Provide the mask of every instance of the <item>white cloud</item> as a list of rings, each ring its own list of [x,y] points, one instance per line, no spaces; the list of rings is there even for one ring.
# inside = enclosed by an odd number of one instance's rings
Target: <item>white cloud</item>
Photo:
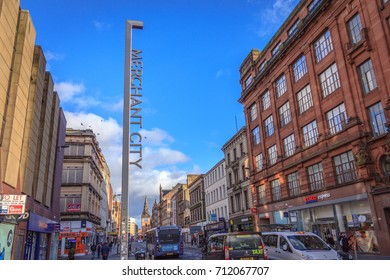
[[[263,14],[265,21],[269,23],[270,22],[274,24],[281,24],[291,12],[294,8],[296,3],[296,0],[276,0],[271,9],[266,9]]]
[[[54,87],[54,90],[58,92],[61,101],[63,102],[67,102],[71,101],[76,97],[82,95],[86,90],[84,84],[80,83],[79,84],[70,82],[59,82],[61,83],[56,83]]]
[[[229,69],[219,69],[216,74],[216,78],[218,78],[224,76],[230,76],[230,74],[231,74]]]
[[[284,21],[289,15],[295,7],[298,1],[299,0],[275,0],[270,8],[265,9],[261,9],[261,12],[255,15],[255,22],[248,28],[253,31],[260,37],[267,37],[275,33],[276,31],[281,25]],[[262,4],[262,0],[258,3]]]
[[[63,60],[65,56],[65,55],[57,53],[56,53],[49,51],[45,51],[44,54],[47,62],[57,60],[57,61],[59,60]]]
[[[60,82],[55,84],[54,89],[58,92],[60,99],[62,103],[66,103],[72,105],[75,111],[80,111],[89,109],[94,107],[98,107],[104,109],[104,110],[113,112],[117,111],[121,111],[123,107],[123,98],[117,101],[113,100],[112,103],[98,99],[98,97],[103,95],[98,92],[90,93],[83,83],[75,83],[70,81],[68,82]]]
[[[93,20],[93,23],[94,27],[98,30],[107,30],[111,28],[111,24],[110,24],[104,22],[95,20],[94,22]]]
[[[152,128],[152,130],[146,130],[142,129],[141,128],[140,133],[144,138],[144,143],[145,143],[149,146],[164,146],[169,145],[169,144],[174,142],[174,140],[172,136],[171,136],[165,131],[161,129],[157,128]]]

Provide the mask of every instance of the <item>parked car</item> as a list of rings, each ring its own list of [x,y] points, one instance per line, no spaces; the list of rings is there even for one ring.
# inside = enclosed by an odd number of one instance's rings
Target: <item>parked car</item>
[[[341,259],[340,255],[316,234],[309,232],[263,232],[262,234],[265,246],[266,253],[270,260],[335,260]]]
[[[203,249],[202,259],[207,260],[263,260],[267,259],[261,234],[260,233],[246,232],[234,232],[232,233],[220,233],[211,235],[207,240],[205,245]]]

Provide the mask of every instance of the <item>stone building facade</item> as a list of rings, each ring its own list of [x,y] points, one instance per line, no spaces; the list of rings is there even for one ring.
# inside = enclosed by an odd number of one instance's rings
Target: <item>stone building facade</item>
[[[356,250],[362,253],[390,254],[390,165],[389,156],[390,82],[388,78],[390,71],[390,1],[374,0],[349,1],[335,0],[302,0],[262,51],[253,49],[240,67],[242,91],[240,99],[245,111],[251,171],[251,185],[254,190],[254,203],[258,213],[257,218],[263,231],[283,224],[293,229],[313,231],[323,237],[331,235],[336,240],[342,231],[356,237]]]

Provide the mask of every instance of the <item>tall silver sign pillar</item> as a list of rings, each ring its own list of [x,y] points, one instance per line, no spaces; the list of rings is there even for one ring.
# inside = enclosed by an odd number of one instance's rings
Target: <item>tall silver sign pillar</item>
[[[126,23],[125,55],[125,65],[124,88],[124,98],[123,121],[123,133],[122,156],[122,175],[121,206],[121,228],[120,226],[121,234],[121,260],[128,260],[128,239],[129,224],[128,226],[129,211],[128,207],[129,201],[128,197],[129,191],[129,159],[130,115],[130,108],[131,90],[130,85],[131,81],[132,49],[132,29],[143,29],[143,22],[137,21],[127,20]]]

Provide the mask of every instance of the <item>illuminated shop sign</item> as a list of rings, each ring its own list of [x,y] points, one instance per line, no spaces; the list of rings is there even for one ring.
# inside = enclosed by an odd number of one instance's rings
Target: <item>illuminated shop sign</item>
[[[304,199],[306,204],[314,203],[324,199],[327,198],[329,198],[331,196],[330,193],[323,193],[325,194],[321,194],[317,196],[316,195],[310,196],[305,197]]]

